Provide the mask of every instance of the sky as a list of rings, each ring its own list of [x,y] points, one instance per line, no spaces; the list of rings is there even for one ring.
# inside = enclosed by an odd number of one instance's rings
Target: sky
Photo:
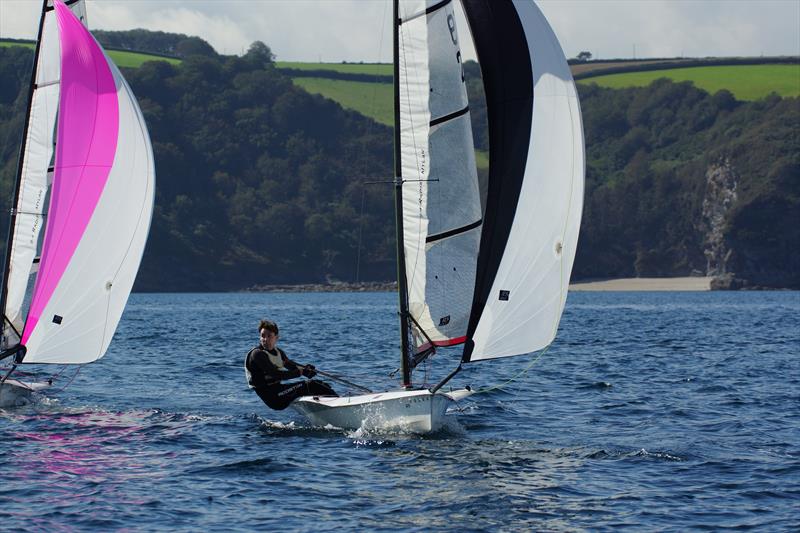
[[[242,54],[256,39],[267,43],[280,61],[371,62],[389,62],[391,58],[391,0],[86,0],[90,28],[109,30],[141,28],[196,35],[206,40],[221,54]],[[567,57],[574,57],[581,51],[590,51],[594,58],[701,57],[800,55],[800,0],[538,0],[538,4],[555,31]],[[0,37],[35,38],[41,4],[40,0],[0,0]],[[474,52],[465,45],[464,56],[474,59]]]

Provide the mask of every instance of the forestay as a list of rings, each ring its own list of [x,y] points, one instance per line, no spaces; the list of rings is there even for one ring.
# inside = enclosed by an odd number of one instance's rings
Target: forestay
[[[402,230],[408,290],[408,303],[416,349],[421,351],[432,343],[441,347],[465,342],[475,283],[476,262],[481,230],[481,206],[467,96],[462,67],[459,36],[456,28],[452,2],[435,0],[399,1],[399,37],[398,50],[401,170],[402,188]]]
[[[128,298],[142,256],[152,214],[154,194],[154,172],[152,150],[144,121],[128,85],[88,31],[63,3],[55,4],[60,50],[60,87],[55,162],[40,263],[21,343],[27,348],[24,363],[86,363],[101,357],[107,349]],[[43,156],[25,165],[40,165],[47,157]]]

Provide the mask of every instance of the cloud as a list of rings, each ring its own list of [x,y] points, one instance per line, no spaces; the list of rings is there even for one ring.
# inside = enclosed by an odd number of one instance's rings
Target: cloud
[[[584,0],[539,0],[538,4],[552,25],[562,44],[568,57],[574,57],[580,50],[590,50],[596,57],[609,58],[633,57],[635,47],[636,57],[716,56],[800,55],[800,3],[796,0],[763,0],[756,2],[736,0]]]
[[[137,28],[201,36],[222,53],[241,53],[243,44],[249,41],[242,24],[229,14],[197,9],[204,2],[197,2],[198,6],[192,6],[192,2],[155,2],[138,1],[125,3],[111,2],[88,2],[87,7],[90,26],[107,30],[121,30]],[[143,9],[146,3],[149,9]]]
[[[384,0],[86,0],[90,27],[111,30],[139,28],[183,33],[202,37],[222,53],[242,53],[253,41],[261,40],[271,47],[280,60],[385,62],[391,60],[391,1]],[[586,49],[601,58],[630,57],[635,53],[637,57],[800,55],[800,0],[761,0],[757,2],[741,0],[539,0],[538,4],[555,30],[569,58]],[[0,36],[34,38],[41,4],[38,0],[0,0]],[[464,56],[475,56],[468,49]]]

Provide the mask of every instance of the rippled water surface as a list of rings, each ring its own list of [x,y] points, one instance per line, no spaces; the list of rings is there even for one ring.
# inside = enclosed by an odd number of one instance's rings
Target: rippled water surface
[[[557,341],[532,367],[533,356],[472,364],[454,383],[490,388],[530,368],[509,385],[462,400],[446,431],[427,437],[314,428],[292,411],[270,412],[244,384],[242,357],[257,341],[257,319],[269,315],[282,325],[281,344],[291,357],[380,390],[397,385],[387,376],[397,366],[396,296],[390,293],[316,294],[133,295],[107,357],[77,372],[69,367],[59,374],[52,389],[30,405],[0,411],[0,437],[4,451],[0,488],[0,518],[4,528],[111,530],[466,530],[609,530],[627,526],[639,530],[751,527],[769,530],[800,530],[800,293],[571,293]],[[457,354],[441,351],[428,366],[427,380],[434,382],[456,366]]]

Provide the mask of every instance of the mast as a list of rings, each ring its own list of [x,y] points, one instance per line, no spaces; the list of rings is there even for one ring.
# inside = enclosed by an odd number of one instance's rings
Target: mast
[[[395,176],[395,209],[396,225],[397,269],[401,343],[401,356],[400,367],[402,375],[402,383],[404,388],[411,388],[411,367],[408,360],[409,346],[408,295],[403,234],[402,184],[403,186],[400,138],[400,96],[399,73],[399,31],[401,22],[399,16],[399,0],[393,0],[393,57],[394,79],[394,152]]]
[[[0,337],[5,329],[7,296],[8,296],[8,281],[15,224],[20,192],[20,187],[25,159],[31,110],[36,83],[41,43],[48,0],[43,0],[39,26],[35,48],[33,65],[30,84],[25,122],[23,129],[21,145],[18,160],[18,168],[15,185],[6,243],[2,282],[2,289],[0,289],[0,313],[2,313],[2,323],[0,323]]]

